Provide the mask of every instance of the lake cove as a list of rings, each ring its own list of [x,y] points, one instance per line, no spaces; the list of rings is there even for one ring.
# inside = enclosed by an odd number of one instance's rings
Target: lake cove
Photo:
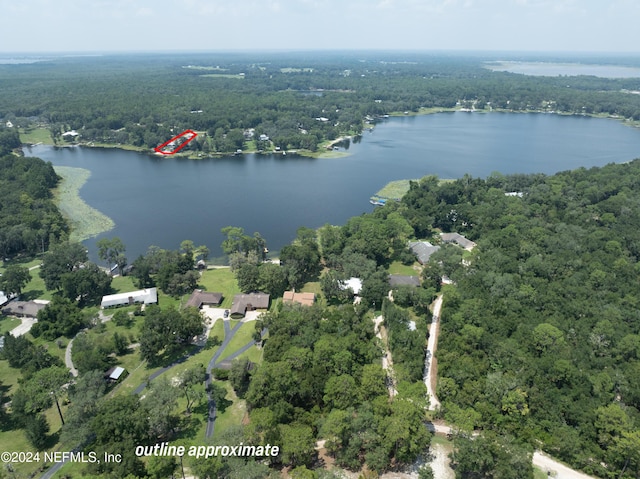
[[[116,223],[112,230],[85,241],[94,260],[96,256],[95,242],[102,237],[118,236],[124,241],[130,262],[152,245],[176,250],[183,239],[190,239],[211,249],[212,257],[221,256],[222,226],[233,225],[244,227],[246,233],[260,232],[273,252],[293,240],[299,226],[318,227],[326,223],[344,224],[348,218],[370,211],[369,197],[390,181],[436,174],[441,178],[457,178],[467,174],[483,178],[494,172],[506,174],[539,172],[550,174],[563,170],[629,161],[640,156],[640,131],[613,120],[545,114],[473,113],[457,112],[422,116],[390,118],[357,141],[346,145],[350,156],[332,159],[250,154],[232,157],[198,160],[165,158],[129,151],[80,147],[58,148],[47,146],[24,147],[25,155],[39,157],[55,165],[89,169],[92,173],[79,192],[87,204],[103,213]]]

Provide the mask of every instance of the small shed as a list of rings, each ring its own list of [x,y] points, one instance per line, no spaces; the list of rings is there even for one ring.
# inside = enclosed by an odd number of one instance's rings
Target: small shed
[[[110,368],[110,369],[106,372],[104,376],[107,381],[112,382],[117,382],[121,377],[125,371],[126,370],[122,367],[118,366]]]

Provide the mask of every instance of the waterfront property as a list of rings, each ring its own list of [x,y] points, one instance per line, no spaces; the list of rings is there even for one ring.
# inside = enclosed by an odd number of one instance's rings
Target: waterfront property
[[[185,305],[188,307],[195,307],[200,309],[204,306],[219,306],[222,301],[223,297],[223,293],[213,292],[207,292],[200,289],[195,289]]]
[[[266,310],[269,306],[270,295],[263,293],[252,293],[248,294],[236,294],[234,297],[232,307],[230,311],[231,318],[240,318],[244,317],[247,311],[252,311],[260,309]]]
[[[129,292],[103,296],[101,304],[102,308],[114,307],[138,304],[154,304],[158,302],[157,287]]]

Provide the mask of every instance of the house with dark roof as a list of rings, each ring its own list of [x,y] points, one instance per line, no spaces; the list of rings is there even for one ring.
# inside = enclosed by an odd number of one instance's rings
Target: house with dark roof
[[[297,293],[293,291],[286,291],[283,296],[283,303],[288,304],[297,303],[306,306],[312,306],[316,300],[315,293],[308,292],[304,293]]]
[[[244,317],[247,311],[251,311],[259,309],[268,309],[270,296],[269,294],[261,293],[252,293],[248,294],[235,294],[230,312],[231,317],[238,318]]]
[[[476,243],[457,233],[441,233],[440,235],[443,242],[446,243],[454,243],[466,250],[471,251],[476,245]]]
[[[2,314],[9,316],[24,317],[36,318],[38,312],[46,307],[46,304],[38,302],[30,301],[26,302],[22,301],[10,301],[6,306],[2,308]]]
[[[207,292],[200,289],[195,289],[185,305],[188,307],[195,307],[199,309],[204,305],[211,306],[219,306],[222,301],[223,297],[222,293],[212,292]]]
[[[391,274],[389,277],[389,283],[392,288],[396,286],[406,285],[416,287],[420,286],[420,280],[418,276],[414,276]]]
[[[409,242],[409,249],[416,255],[417,259],[421,264],[425,264],[428,262],[431,255],[440,249],[440,246],[433,246],[430,242],[426,241],[419,241],[415,242]]]

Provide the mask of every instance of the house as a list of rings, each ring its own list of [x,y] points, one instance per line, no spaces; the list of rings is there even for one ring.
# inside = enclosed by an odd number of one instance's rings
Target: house
[[[287,304],[297,303],[306,306],[312,306],[314,303],[316,298],[314,293],[296,293],[293,291],[286,291],[283,296],[283,303],[289,303]]]
[[[416,287],[420,286],[420,280],[418,276],[414,276],[391,274],[389,277],[389,283],[392,288],[396,286],[406,285]]]
[[[75,137],[79,136],[79,133],[77,131],[73,130],[65,132],[60,136],[67,138],[66,137],[76,138]]]
[[[200,289],[195,289],[185,305],[188,307],[195,307],[199,309],[204,305],[211,306],[219,306],[222,301],[223,296],[222,293],[212,292],[207,292]]]
[[[261,134],[259,137],[259,141],[268,141],[270,140],[269,136],[268,136],[265,134]]]
[[[429,241],[418,241],[416,242],[409,242],[409,249],[416,255],[417,259],[421,264],[425,264],[428,262],[431,255],[440,249],[440,247],[432,245]]]
[[[231,317],[238,318],[244,317],[247,311],[251,311],[259,309],[268,309],[270,296],[269,294],[261,293],[252,293],[248,294],[235,294],[230,312]]]
[[[40,302],[30,301],[26,302],[22,301],[10,301],[6,306],[2,308],[2,314],[10,316],[36,318],[39,311],[46,307],[46,303]]]
[[[102,308],[114,307],[137,304],[153,304],[158,302],[157,288],[150,288],[136,291],[103,296],[101,304]]]
[[[474,242],[457,233],[441,233],[440,235],[443,242],[446,243],[454,243],[466,250],[470,251],[477,245]]]

